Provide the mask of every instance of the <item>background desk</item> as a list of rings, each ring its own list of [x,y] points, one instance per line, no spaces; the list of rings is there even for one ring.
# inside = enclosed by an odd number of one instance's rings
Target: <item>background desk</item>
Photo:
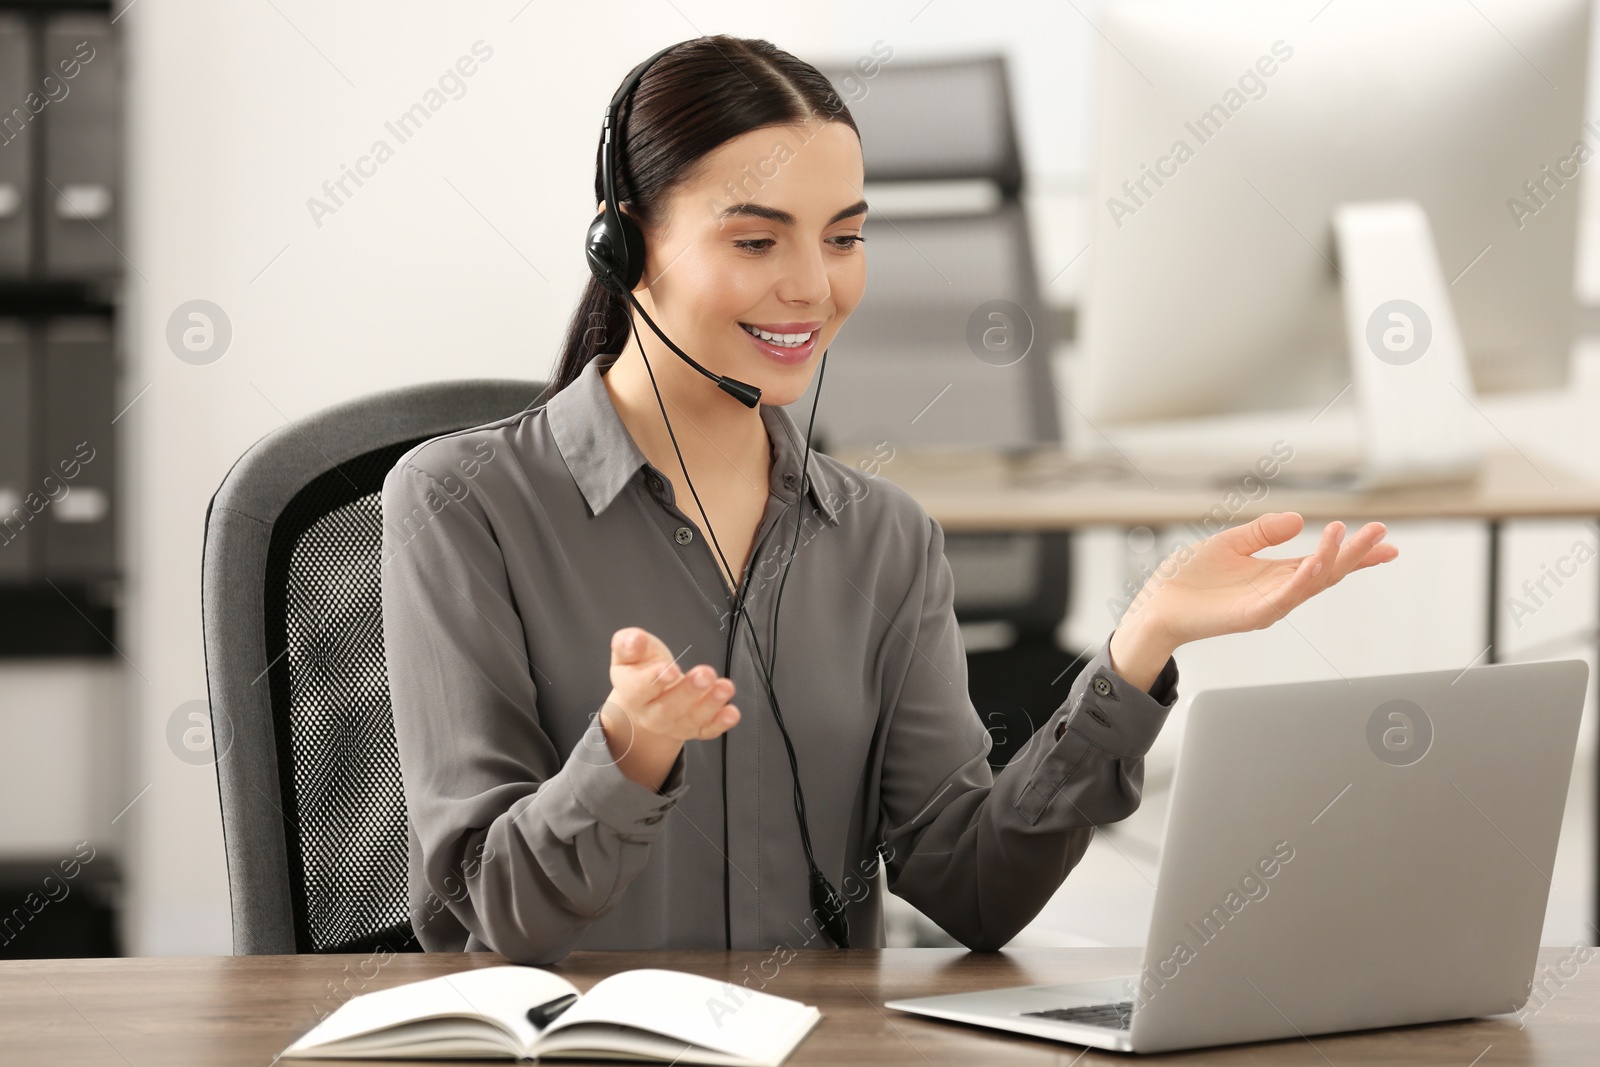
[[[1134,949],[1016,949],[980,954],[960,949],[809,950],[779,968],[771,952],[678,951],[613,953],[577,952],[552,968],[583,990],[608,974],[639,967],[667,967],[758,987],[768,974],[765,991],[817,1005],[824,1017],[785,1064],[872,1064],[878,1067],[926,1067],[946,1064],[1131,1065],[1181,1059],[1188,1064],[1323,1065],[1386,1064],[1490,1067],[1512,1064],[1592,1064],[1600,1047],[1600,961],[1592,961],[1551,993],[1543,1007],[1520,1020],[1512,1015],[1137,1058],[928,1020],[882,1008],[888,999],[1016,984],[1093,980],[1136,971],[1140,954]],[[351,994],[504,961],[494,954],[165,958],[0,962],[0,1061],[9,1067],[103,1065],[118,1067],[266,1067],[281,1050]],[[1540,964],[1554,966],[1571,950],[1541,949]]]

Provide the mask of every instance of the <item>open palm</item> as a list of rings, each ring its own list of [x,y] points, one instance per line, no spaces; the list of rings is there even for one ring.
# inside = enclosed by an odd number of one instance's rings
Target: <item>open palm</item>
[[[1304,523],[1298,512],[1267,513],[1243,525],[1224,530],[1196,544],[1181,547],[1162,561],[1128,610],[1129,614],[1148,612],[1159,615],[1163,632],[1177,645],[1218,635],[1266,628],[1285,616],[1290,610],[1353,571],[1396,559],[1398,547],[1380,542],[1386,531],[1382,523],[1370,522],[1341,544],[1346,528],[1341,521],[1327,524],[1316,551],[1306,556],[1282,559],[1258,558],[1254,554],[1299,535]]]

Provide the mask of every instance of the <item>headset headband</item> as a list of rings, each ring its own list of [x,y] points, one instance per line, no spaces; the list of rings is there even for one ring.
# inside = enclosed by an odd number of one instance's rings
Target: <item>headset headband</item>
[[[620,209],[616,197],[614,180],[615,168],[614,161],[620,147],[620,136],[616,128],[617,116],[623,102],[636,88],[649,68],[666,53],[677,47],[675,43],[658,51],[638,65],[619,89],[607,107],[603,120],[601,152],[602,158],[602,178],[606,204],[614,219],[620,217]],[[612,147],[616,138],[617,148]]]

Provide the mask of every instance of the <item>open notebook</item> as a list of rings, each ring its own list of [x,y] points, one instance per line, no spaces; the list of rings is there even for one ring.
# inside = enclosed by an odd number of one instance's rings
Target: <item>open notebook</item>
[[[816,1007],[698,975],[663,969],[635,969],[604,978],[540,1031],[528,1020],[528,1010],[579,990],[560,976],[538,968],[507,965],[476,969],[355,996],[281,1053],[284,1058],[537,1059],[636,1059],[736,1067],[778,1067],[822,1016]]]

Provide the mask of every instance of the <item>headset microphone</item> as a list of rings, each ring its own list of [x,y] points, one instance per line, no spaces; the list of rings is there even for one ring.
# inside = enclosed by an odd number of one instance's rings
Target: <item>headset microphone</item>
[[[653,322],[630,290],[624,290],[624,294],[655,334],[689,365],[703,375],[717,383],[719,387],[742,402],[748,408],[754,408],[760,400],[761,392],[759,388],[715,373],[702,366],[674,344]]]
[[[755,408],[762,394],[759,388],[715,373],[702,366],[671,341],[650,318],[631,292],[642,277],[645,260],[644,234],[636,221],[621,213],[615,191],[616,156],[618,148],[617,117],[622,104],[654,62],[677,45],[662,49],[635,68],[606,109],[602,126],[601,161],[605,208],[589,226],[585,247],[587,261],[595,278],[607,289],[624,296],[654,332],[678,357],[749,408]],[[772,662],[764,662],[754,626],[744,606],[750,583],[738,587],[725,653],[724,677],[730,672],[734,645],[741,617],[746,625],[773,713],[783,739],[792,773],[794,803],[801,842],[809,872],[809,898],[813,913],[838,948],[849,948],[848,921],[842,899],[815,862],[796,756],[774,691],[772,677],[775,665],[777,620],[783,592],[798,542],[800,522],[797,516],[794,537],[773,608]],[[686,480],[724,569],[728,566],[685,465],[638,331],[632,331],[652,382],[665,423]],[[723,770],[725,936],[731,949],[731,897],[727,841],[727,733],[721,734]],[[808,424],[797,505],[802,506],[810,485],[809,463],[811,432],[827,356],[826,349],[820,361],[817,392]]]

